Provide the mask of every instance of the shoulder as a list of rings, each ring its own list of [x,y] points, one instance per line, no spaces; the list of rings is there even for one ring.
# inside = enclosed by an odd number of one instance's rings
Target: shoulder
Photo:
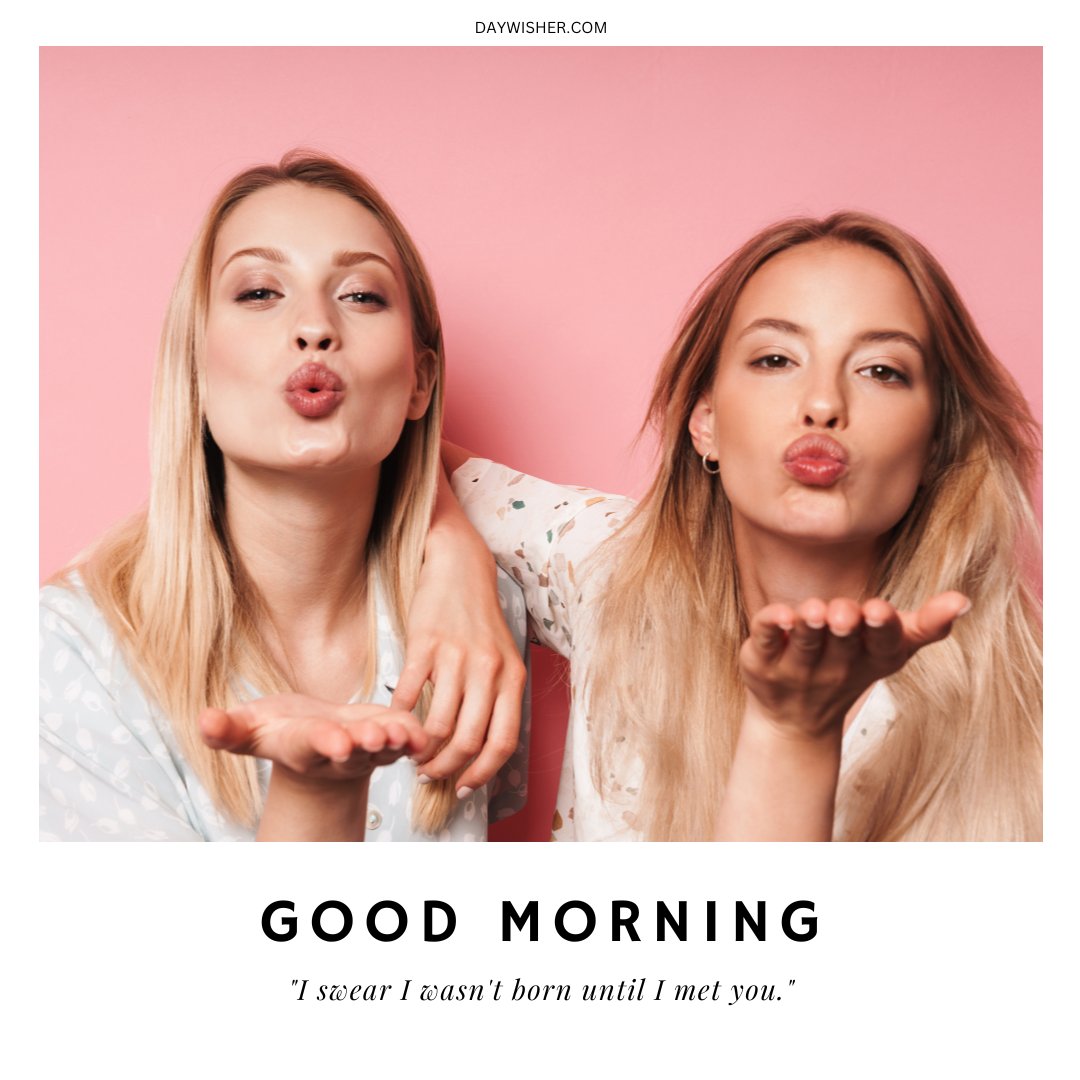
[[[580,549],[595,547],[624,524],[636,506],[632,499],[583,486],[555,484],[482,458],[473,458],[460,467],[452,476],[453,488],[463,507],[482,535],[503,532],[520,537],[530,544],[556,549],[562,544]],[[580,529],[578,536],[569,535]]]
[[[98,610],[90,598],[80,574],[76,571],[72,571],[61,580],[43,586],[39,591],[39,611],[44,621],[48,612],[58,617],[80,619]]]
[[[452,478],[453,488],[467,516],[494,554],[496,561],[522,588],[535,639],[568,656],[573,644],[573,626],[581,586],[576,573],[627,520],[635,508],[632,500],[585,487],[557,485],[484,459],[473,458],[457,469]]]
[[[49,681],[61,676],[70,667],[74,670],[74,661],[79,661],[79,667],[88,670],[101,685],[107,688],[115,681],[118,658],[115,638],[102,613],[89,595],[80,577],[73,571],[65,584],[49,584],[39,591],[39,644],[43,687]]]
[[[635,502],[626,497],[604,492],[585,486],[554,483],[484,458],[469,458],[452,474],[451,481],[455,493],[460,499],[475,498],[477,494],[506,497],[508,507],[532,494],[542,499],[554,499],[559,506],[567,505],[578,506],[599,500],[632,509]]]
[[[50,585],[41,590],[39,602],[39,663],[40,731],[43,739],[59,749],[65,746],[89,756],[104,754],[107,748],[133,742],[148,743],[159,751],[160,733],[155,713],[136,680],[131,675],[107,621],[76,575],[65,585]]]
[[[42,839],[85,840],[185,840],[245,838],[246,832],[221,820],[181,754],[167,719],[130,670],[105,617],[75,574],[63,584],[46,586],[40,593],[39,733],[40,833]]]

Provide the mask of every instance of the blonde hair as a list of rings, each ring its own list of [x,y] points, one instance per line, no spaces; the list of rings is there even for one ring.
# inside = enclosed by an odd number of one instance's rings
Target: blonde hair
[[[224,476],[222,455],[205,424],[198,373],[206,323],[212,258],[220,226],[239,202],[261,189],[284,184],[306,185],[340,193],[368,210],[387,232],[401,261],[409,296],[416,360],[431,365],[434,389],[425,416],[406,422],[398,443],[381,467],[375,511],[367,543],[368,597],[381,587],[400,630],[418,577],[438,480],[444,362],[441,325],[434,291],[418,251],[390,206],[367,180],[338,160],[295,150],[277,164],[243,170],[225,185],[205,216],[173,290],[163,328],[154,383],[151,416],[151,488],[148,507],[110,532],[75,566],[144,685],[171,721],[181,750],[220,809],[238,821],[253,825],[262,806],[253,759],[208,749],[197,730],[197,714],[208,705],[226,707],[239,701],[235,682],[239,674],[268,694],[288,689],[288,679],[272,658],[255,624],[260,601],[231,550],[224,522]],[[452,779],[416,791],[413,820],[431,832],[444,824],[455,803]],[[369,632],[374,646],[373,607]],[[374,664],[365,673],[369,689]]]
[[[887,682],[897,707],[889,733],[838,791],[837,810],[847,839],[1021,840],[1041,838],[1041,644],[1037,599],[1028,579],[1038,560],[1038,535],[1029,495],[1038,462],[1037,427],[1016,384],[980,336],[953,285],[928,249],[901,230],[867,214],[841,211],[822,220],[795,219],[767,227],[724,262],[699,288],[656,378],[647,421],[659,431],[661,462],[653,484],[625,528],[602,548],[592,567],[617,565],[600,599],[594,657],[586,687],[594,742],[594,780],[608,797],[623,763],[636,756],[644,765],[637,826],[650,839],[709,839],[732,759],[745,699],[736,657],[747,630],[734,553],[730,507],[721,485],[704,471],[687,433],[691,410],[711,385],[733,307],[745,283],[769,258],[796,245],[821,240],[865,246],[884,253],[904,269],[920,299],[929,328],[940,411],[928,474],[911,507],[891,532],[867,595],[882,595],[904,610],[937,593],[955,588],[971,598],[974,607],[946,641],[923,650]]]

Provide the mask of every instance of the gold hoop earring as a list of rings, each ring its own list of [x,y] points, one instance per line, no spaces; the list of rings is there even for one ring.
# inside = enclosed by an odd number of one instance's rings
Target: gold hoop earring
[[[717,475],[720,471],[720,467],[718,461],[711,461],[708,454],[702,454],[702,464],[705,472],[711,475]],[[710,464],[716,467],[710,468]]]

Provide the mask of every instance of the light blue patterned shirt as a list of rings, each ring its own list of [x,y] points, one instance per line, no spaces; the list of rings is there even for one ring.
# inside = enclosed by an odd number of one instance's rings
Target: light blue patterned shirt
[[[71,587],[47,586],[40,593],[40,835],[43,840],[129,840],[238,841],[254,839],[254,830],[231,821],[218,810],[182,753],[170,723],[132,675],[109,627],[76,576]],[[367,840],[486,840],[489,815],[497,821],[519,810],[525,804],[528,766],[529,686],[525,689],[519,747],[493,783],[460,802],[449,826],[435,838],[411,829],[411,804],[415,783],[415,766],[407,759],[375,770],[369,789]],[[370,702],[388,706],[402,666],[403,650],[381,596],[377,602],[377,676]],[[505,618],[526,659],[526,610],[520,589],[500,570],[499,595]],[[272,765],[259,759],[258,774],[264,794]]]

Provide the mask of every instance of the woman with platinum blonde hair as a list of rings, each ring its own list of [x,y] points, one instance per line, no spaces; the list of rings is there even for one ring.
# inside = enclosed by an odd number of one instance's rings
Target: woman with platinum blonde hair
[[[793,219],[766,228],[727,259],[697,292],[656,378],[648,419],[660,435],[660,469],[640,505],[580,488],[557,488],[447,446],[443,456],[464,509],[505,568],[524,586],[535,636],[571,659],[571,726],[553,831],[554,839],[1031,840],[1041,837],[1041,676],[1038,604],[1030,577],[1039,552],[1030,494],[1037,466],[1037,428],[1016,384],[980,336],[953,285],[928,249],[900,229],[866,214],[842,211],[823,219]]]
[[[337,160],[296,151],[275,165],[247,169],[228,183],[214,202],[189,253],[168,309],[153,389],[150,503],[55,578],[42,594],[42,833],[53,839],[406,839],[486,839],[489,783],[517,745],[524,620],[519,594],[496,582],[491,557],[433,542],[439,535],[439,441],[443,402],[443,342],[434,292],[418,252],[394,212],[370,183]],[[414,681],[435,683],[426,729],[391,697],[403,665],[398,645],[412,604],[422,574],[432,598],[461,569],[472,558],[470,610],[444,615],[441,644],[424,635],[408,662]],[[435,752],[445,779],[417,787],[414,764]],[[520,761],[516,781],[502,791],[495,812],[508,814],[524,800]],[[521,627],[515,644],[499,608]]]

